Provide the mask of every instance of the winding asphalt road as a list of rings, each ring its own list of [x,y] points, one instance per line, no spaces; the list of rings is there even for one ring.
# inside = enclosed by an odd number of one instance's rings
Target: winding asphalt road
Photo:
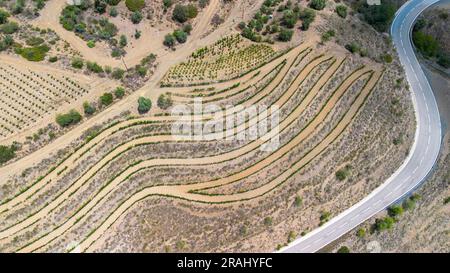
[[[278,252],[315,252],[337,239],[377,213],[408,194],[423,182],[433,167],[438,157],[441,143],[441,126],[438,108],[431,88],[416,58],[410,39],[411,30],[415,20],[422,11],[440,0],[410,0],[401,7],[397,12],[391,27],[391,34],[412,91],[412,98],[416,114],[417,126],[414,143],[408,156],[402,165],[392,176],[365,198],[328,222],[305,236],[294,241]]]

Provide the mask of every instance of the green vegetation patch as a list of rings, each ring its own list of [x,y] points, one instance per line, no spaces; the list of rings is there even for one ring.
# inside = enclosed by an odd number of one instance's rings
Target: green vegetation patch
[[[73,109],[66,114],[58,114],[56,117],[56,122],[62,127],[67,127],[71,125],[75,124],[81,121],[82,117],[80,113]]]
[[[145,6],[145,1],[143,0],[126,0],[125,3],[128,9],[133,12],[142,10]]]
[[[41,46],[31,47],[27,47],[23,48],[17,47],[15,50],[17,54],[21,55],[21,56],[29,61],[38,62],[44,60],[46,56],[46,53],[51,49],[46,45],[39,45]]]
[[[8,161],[14,158],[15,157],[15,153],[17,149],[14,145],[8,146],[0,145],[0,164],[6,163]]]

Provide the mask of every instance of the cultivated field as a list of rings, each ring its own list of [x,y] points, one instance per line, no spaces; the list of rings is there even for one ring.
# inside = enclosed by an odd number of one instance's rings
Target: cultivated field
[[[24,62],[8,57],[2,57],[0,60],[0,84],[2,92],[2,97],[0,101],[0,140],[10,137],[34,126],[41,125],[44,120],[51,120],[57,112],[81,103],[82,99],[88,98],[98,86],[102,84],[103,80],[66,72],[56,69],[43,68],[43,66],[35,65],[30,65],[25,68],[23,66]]]

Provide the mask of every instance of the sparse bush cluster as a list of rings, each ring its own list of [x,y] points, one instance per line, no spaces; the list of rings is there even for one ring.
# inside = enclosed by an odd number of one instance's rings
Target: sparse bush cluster
[[[190,24],[186,24],[180,29],[175,30],[174,32],[166,35],[164,39],[163,44],[168,47],[172,47],[176,45],[177,42],[181,44],[186,42],[189,35],[192,29],[192,27]]]
[[[314,21],[315,15],[314,9],[306,8],[302,8],[297,4],[293,5],[291,1],[288,1],[285,6],[280,0],[265,0],[259,11],[255,14],[254,18],[247,23],[242,22],[238,25],[241,30],[241,35],[246,38],[255,42],[260,42],[262,41],[271,42],[270,38],[273,34],[280,41],[286,42],[291,40],[294,33],[294,28],[299,20],[302,22],[301,30],[308,30],[310,24]],[[279,16],[276,14],[280,14],[281,19],[275,19],[274,16]],[[263,40],[263,36],[267,36],[267,38]],[[311,3],[311,5],[317,5],[312,3]]]
[[[14,158],[15,157],[15,153],[17,149],[18,148],[14,145],[8,146],[0,145],[0,164],[6,163],[8,161]]]
[[[64,114],[58,114],[56,117],[56,123],[62,127],[67,127],[78,123],[81,121],[82,117],[80,113],[73,109],[74,110],[70,110],[68,113]]]

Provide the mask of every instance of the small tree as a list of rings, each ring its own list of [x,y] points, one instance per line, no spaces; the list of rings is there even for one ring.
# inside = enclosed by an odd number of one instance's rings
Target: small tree
[[[72,67],[79,69],[83,68],[84,64],[84,61],[80,58],[76,57],[74,58],[73,58],[71,63]]]
[[[84,112],[86,115],[90,115],[94,114],[96,110],[94,106],[90,103],[86,101],[86,102],[83,103],[83,106]]]
[[[173,35],[179,43],[185,43],[187,40],[187,33],[181,30],[175,30],[173,34]]]
[[[282,28],[278,36],[278,40],[285,42],[289,41],[291,40],[293,35],[293,31],[285,28]]]
[[[6,11],[0,8],[0,24],[3,24],[7,22],[9,17],[10,17],[10,14]]]
[[[141,115],[142,114],[149,112],[151,108],[152,104],[150,99],[143,97],[139,97],[138,102],[138,111]]]
[[[0,145],[0,164],[2,164],[14,158],[15,156],[16,147],[14,145],[8,146]]]
[[[114,91],[114,93],[115,97],[121,99],[125,94],[125,89],[122,87],[121,86],[117,87]]]
[[[304,30],[308,30],[310,26],[310,24],[314,21],[315,17],[315,11],[311,9],[307,8],[304,9],[300,11],[302,12],[299,13],[299,17],[302,21],[302,24],[301,29]]]
[[[79,122],[82,118],[81,114],[78,114],[80,113],[73,109],[66,114],[58,114],[56,117],[56,122],[62,127],[66,127]]]
[[[366,233],[366,229],[362,228],[360,228],[359,230],[358,228],[357,235],[360,239],[361,238],[365,237]]]
[[[122,79],[125,73],[125,70],[124,70],[120,68],[114,68],[114,70],[113,70],[111,75],[113,78],[118,80]]]
[[[132,23],[135,24],[136,24],[140,23],[143,18],[142,13],[138,11],[137,11],[133,13],[132,12],[131,19]]]
[[[350,249],[346,246],[341,246],[337,251],[337,253],[350,253]]]
[[[266,217],[264,220],[264,225],[269,226],[271,226],[273,222],[273,221],[272,217]]]
[[[326,0],[312,0],[310,3],[310,7],[316,10],[321,10],[325,8],[326,4]]]
[[[190,33],[192,30],[192,26],[191,24],[187,24],[183,26],[182,30],[188,34],[190,34]]]
[[[337,5],[336,8],[336,12],[340,17],[345,18],[347,17],[347,7],[344,5]]]
[[[127,37],[125,35],[121,35],[119,39],[119,43],[120,47],[125,47],[127,44]]]
[[[158,107],[165,110],[172,106],[173,105],[173,101],[170,95],[171,94],[161,94],[158,98],[157,103]]]
[[[113,95],[110,93],[109,92],[105,92],[104,94],[100,96],[100,101],[103,106],[110,106],[108,105],[112,104],[113,100]]]
[[[164,39],[164,40],[163,44],[168,47],[173,47],[175,44],[175,39],[173,35],[171,34],[167,34]]]
[[[101,14],[105,13],[107,5],[107,3],[103,0],[95,0],[94,3],[94,7],[96,12],[100,14]]]

